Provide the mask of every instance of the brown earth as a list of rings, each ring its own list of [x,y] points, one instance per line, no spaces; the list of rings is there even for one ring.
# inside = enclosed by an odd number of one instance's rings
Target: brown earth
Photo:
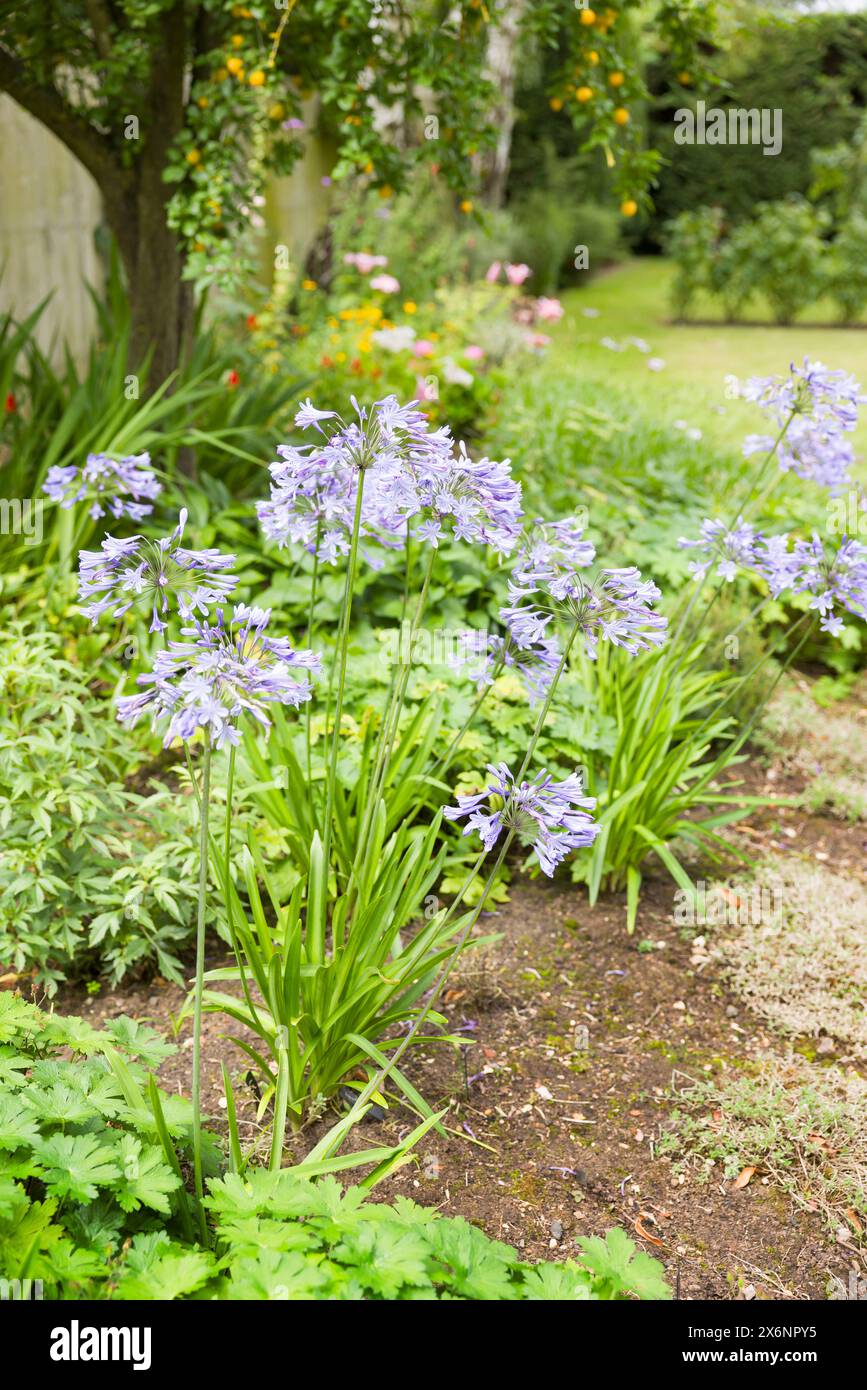
[[[781,1043],[730,993],[718,972],[694,964],[691,945],[673,919],[673,885],[663,878],[647,881],[634,936],[625,934],[623,896],[612,895],[590,910],[583,888],[519,880],[508,905],[483,921],[484,930],[503,933],[497,946],[467,957],[442,1006],[452,1028],[467,1040],[459,1049],[447,1043],[412,1053],[404,1071],[435,1109],[446,1107],[447,1139],[430,1131],[411,1162],[375,1189],[383,1200],[402,1192],[447,1214],[461,1214],[535,1258],[568,1256],[577,1237],[621,1225],[661,1261],[681,1299],[825,1298],[832,1274],[845,1282],[852,1253],[835,1246],[819,1215],[798,1210],[758,1172],[741,1191],[688,1165],[684,1173],[654,1151],[674,1102],[673,1089],[710,1075],[725,1076]],[[751,817],[743,843],[756,853],[786,850],[863,872],[865,829],[775,806]],[[224,1035],[225,1022],[212,1014],[205,1023],[203,1096],[217,1131],[226,1128],[220,1062],[226,1060],[235,1088],[244,1140],[265,1139],[243,1054]],[[158,981],[91,996],[67,989],[57,1004],[96,1022],[126,1012],[168,1033],[183,1004],[183,991]],[[352,1135],[353,1148],[396,1142],[415,1120],[398,1102],[382,1117],[365,1121]],[[178,1033],[179,1051],[160,1070],[162,1086],[187,1091],[192,1027],[187,1019]],[[290,1141],[288,1161],[299,1161],[336,1116],[331,1112]],[[746,771],[749,788],[785,793],[796,790],[753,763]],[[216,943],[209,967],[224,963],[224,950]]]

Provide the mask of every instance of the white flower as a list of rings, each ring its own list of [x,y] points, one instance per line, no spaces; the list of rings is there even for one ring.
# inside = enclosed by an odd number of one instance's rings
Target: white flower
[[[374,343],[390,352],[403,352],[411,349],[415,341],[415,330],[411,327],[406,325],[380,329],[371,335]]]

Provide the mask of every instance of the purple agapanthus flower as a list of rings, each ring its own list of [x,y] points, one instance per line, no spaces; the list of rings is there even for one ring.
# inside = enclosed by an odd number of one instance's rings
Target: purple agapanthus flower
[[[110,610],[115,617],[121,616],[135,605],[150,606],[152,616],[150,631],[163,632],[167,626],[163,616],[169,611],[171,598],[183,620],[190,619],[196,613],[206,614],[213,605],[226,599],[236,585],[236,577],[225,573],[235,562],[235,555],[224,555],[214,548],[191,550],[181,545],[188,513],[182,509],[174,533],[155,542],[139,535],[124,539],[106,536],[99,551],[82,550],[79,554],[79,595],[81,600],[93,600],[82,608],[94,625],[102,614]]]
[[[841,607],[863,621],[867,618],[867,547],[855,540],[844,537],[836,551],[828,546],[817,533],[809,540],[796,540],[790,551],[787,537],[775,537],[768,541],[759,557],[759,568],[768,580],[775,598],[785,590],[812,595],[808,606],[821,614],[820,629],[836,637],[843,629],[843,619],[835,609]]]
[[[578,593],[582,583],[576,572],[592,564],[596,553],[593,544],[583,539],[583,529],[574,517],[552,522],[536,517],[520,545],[512,576],[514,584],[521,588],[545,588],[555,600],[563,600]]]
[[[650,606],[662,596],[654,581],[644,580],[636,567],[603,569],[594,577],[585,579],[575,574],[569,582],[570,592],[562,599],[550,594],[550,588],[519,588],[511,583],[509,587],[510,603],[500,609],[500,615],[517,647],[522,648],[548,640],[547,627],[559,616],[568,624],[575,625],[583,636],[588,657],[596,660],[600,638],[633,653],[663,644],[667,634],[667,619]]]
[[[451,664],[457,668],[465,666],[470,667],[468,673],[479,691],[492,684],[498,675],[506,669],[515,669],[526,688],[530,706],[534,706],[545,699],[560,664],[561,652],[556,638],[545,638],[519,648],[509,633],[504,636],[482,630],[467,630],[462,636]]]
[[[43,491],[64,509],[68,509],[78,502],[87,500],[91,502],[89,513],[93,519],[99,519],[108,513],[117,520],[125,516],[137,522],[152,512],[152,503],[162,490],[162,486],[151,467],[149,454],[145,452],[116,459],[104,453],[90,453],[81,469],[77,465],[52,466],[47,473]]]
[[[445,818],[455,821],[468,817],[464,835],[478,832],[485,850],[489,851],[497,842],[505,829],[513,830],[520,844],[532,847],[542,871],[550,877],[558,865],[571,851],[591,844],[600,828],[586,812],[595,808],[595,798],[584,797],[581,779],[577,773],[557,783],[547,772],[541,772],[531,781],[516,782],[513,774],[505,763],[488,766],[489,779],[483,791],[475,795],[457,795],[457,807],[447,807],[444,812]]]
[[[436,545],[446,525],[458,539],[483,541],[503,551],[511,548],[520,523],[520,485],[511,478],[509,464],[469,459],[463,444],[458,452],[447,426],[434,430],[415,402],[402,406],[393,395],[366,408],[352,398],[356,418],[347,423],[333,412],[319,411],[308,400],[295,417],[299,428],[314,428],[324,439],[306,446],[279,445],[280,459],[271,465],[271,497],[256,507],[265,536],[279,544],[299,543],[328,563],[334,563],[349,550],[360,477],[364,474],[360,533],[363,552],[376,564],[375,553],[365,548],[370,542],[392,548],[403,544],[409,525],[418,539]]]
[[[682,548],[695,549],[703,552],[703,558],[690,562],[690,571],[696,579],[703,579],[713,564],[716,563],[716,572],[719,577],[729,582],[733,581],[739,569],[752,567],[755,561],[757,544],[761,538],[752,526],[744,522],[743,517],[739,517],[733,528],[728,529],[723,521],[706,519],[702,522],[699,540],[680,538],[677,544]]]
[[[805,358],[803,367],[792,366],[788,377],[751,378],[746,384],[742,395],[768,412],[780,427],[788,426],[779,446],[780,466],[837,493],[849,484],[853,453],[851,446],[843,436],[853,431],[857,423],[859,406],[866,400],[857,381],[851,375]],[[771,436],[752,435],[745,441],[744,453],[769,452],[775,442]]]
[[[271,611],[237,605],[231,622],[226,624],[222,610],[218,610],[216,623],[195,621],[192,627],[181,630],[189,642],[172,641],[157,653],[152,671],[138,677],[138,684],[149,687],[140,693],[118,699],[118,720],[132,725],[149,712],[155,726],[166,717],[169,721],[164,741],[166,747],[177,737],[187,742],[202,728],[217,747],[240,742],[239,722],[246,713],[269,730],[268,705],[279,704],[297,708],[311,697],[312,689],[308,676],[321,671],[321,659],[310,650],[294,650],[287,639],[270,637],[267,632]]]

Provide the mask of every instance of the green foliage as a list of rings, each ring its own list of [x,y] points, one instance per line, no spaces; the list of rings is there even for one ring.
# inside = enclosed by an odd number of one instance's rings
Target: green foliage
[[[867,303],[867,259],[864,254],[867,243],[867,217],[862,211],[853,211],[840,227],[827,259],[825,284],[828,292],[838,305],[842,322],[851,323],[860,317]]]
[[[725,226],[725,213],[715,206],[682,213],[669,226],[669,248],[678,268],[673,287],[674,309],[684,318],[698,293],[720,295],[728,322],[737,319],[751,298],[762,295],[778,323],[788,324],[824,292],[830,275],[841,301],[851,307],[850,317],[855,316],[867,295],[859,286],[864,277],[860,268],[851,289],[843,286],[843,278],[857,252],[854,221],[849,227],[831,270],[831,252],[822,235],[828,228],[828,216],[795,194],[779,202],[758,204],[753,217],[732,228]]]
[[[691,83],[689,88],[671,89],[668,66],[651,73],[650,84],[655,98],[650,139],[668,162],[661,167],[655,202],[661,219],[716,202],[727,208],[735,223],[749,218],[759,201],[779,201],[791,194],[808,195],[812,180],[811,153],[818,144],[831,147],[851,142],[867,100],[867,16],[860,13],[775,16],[762,7],[747,4],[732,16],[730,42],[714,64],[718,86]],[[779,154],[769,158],[758,144],[677,146],[673,157],[672,135],[674,111],[693,103],[698,95],[708,107],[783,110],[783,142]]]
[[[669,1298],[661,1266],[639,1251],[622,1231],[580,1242],[583,1254],[563,1264],[530,1266],[512,1249],[458,1218],[446,1219],[399,1196],[391,1205],[371,1203],[365,1186],[342,1189],[332,1176],[316,1183],[301,1170],[249,1170],[211,1178],[206,1205],[214,1221],[215,1249],[194,1244],[175,1149],[188,1147],[191,1114],[188,1102],[156,1091],[156,1109],[143,1104],[142,1087],[149,1071],[176,1050],[138,1022],[118,1017],[100,1032],[80,1019],[51,1017],[12,993],[0,993],[0,1279],[38,1281],[49,1298],[176,1299],[559,1299]],[[217,1151],[208,1148],[208,1167],[213,1174]]]
[[[603,888],[627,891],[627,929],[634,928],[645,860],[655,855],[680,889],[691,895],[692,882],[671,847],[675,839],[699,849],[705,857],[719,858],[718,849],[731,850],[718,834],[722,827],[743,817],[761,799],[718,789],[718,777],[736,762],[745,734],[738,735],[732,701],[738,693],[743,707],[743,678],[708,668],[704,641],[679,651],[676,643],[627,659],[623,650],[600,649],[598,661],[580,660],[582,681],[600,712],[616,717],[617,737],[611,756],[587,755],[586,786],[597,799],[596,819],[602,828],[588,854],[573,861],[573,879],[587,883],[591,904]]]
[[[49,1016],[14,994],[0,993],[0,1275],[5,1278],[41,1280],[50,1297],[87,1297],[121,1254],[125,1242],[142,1231],[182,1230],[185,1201],[175,1162],[170,1162],[160,1140],[151,1111],[132,1102],[148,1071],[176,1050],[138,1022],[124,1018],[113,1019],[101,1033],[80,1019]],[[192,1120],[189,1103],[177,1097],[160,1097],[170,1136],[184,1147]]]
[[[16,626],[4,633],[0,646],[0,960],[7,970],[34,974],[37,984],[51,994],[65,977],[103,969],[114,982],[133,968],[149,963],[174,980],[181,978],[176,952],[187,936],[192,914],[194,874],[191,864],[193,807],[189,796],[179,796],[162,785],[145,792],[134,790],[124,780],[141,759],[137,747],[116,722],[110,700],[91,691],[81,667],[66,657],[59,634]]]

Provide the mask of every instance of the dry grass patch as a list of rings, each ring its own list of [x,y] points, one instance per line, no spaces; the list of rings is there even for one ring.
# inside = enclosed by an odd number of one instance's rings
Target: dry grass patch
[[[861,1055],[867,1055],[867,887],[809,862],[773,857],[765,861],[756,872],[756,882],[769,889],[766,897],[770,910],[762,911],[759,922],[737,927],[737,934],[719,941],[719,949],[728,967],[734,989],[757,1014],[788,1033],[818,1038],[824,1032]]]
[[[867,820],[867,708],[852,704],[831,710],[819,706],[801,685],[788,682],[771,703],[754,740],[783,770],[804,778],[807,783],[803,799],[805,807],[812,812],[826,810],[843,820]],[[854,691],[854,698],[864,700],[863,687],[860,694]]]
[[[845,1072],[837,1066],[818,1066],[796,1056],[781,1058],[771,1055],[760,1059],[752,1072],[718,1080],[703,1080],[674,1090],[675,1107],[657,1151],[671,1155],[675,1168],[689,1168],[704,1180],[744,1186],[767,1179],[780,1188],[802,1209],[821,1212],[837,1243],[864,1250],[863,1237],[867,1227],[867,1082],[854,1072]]]

